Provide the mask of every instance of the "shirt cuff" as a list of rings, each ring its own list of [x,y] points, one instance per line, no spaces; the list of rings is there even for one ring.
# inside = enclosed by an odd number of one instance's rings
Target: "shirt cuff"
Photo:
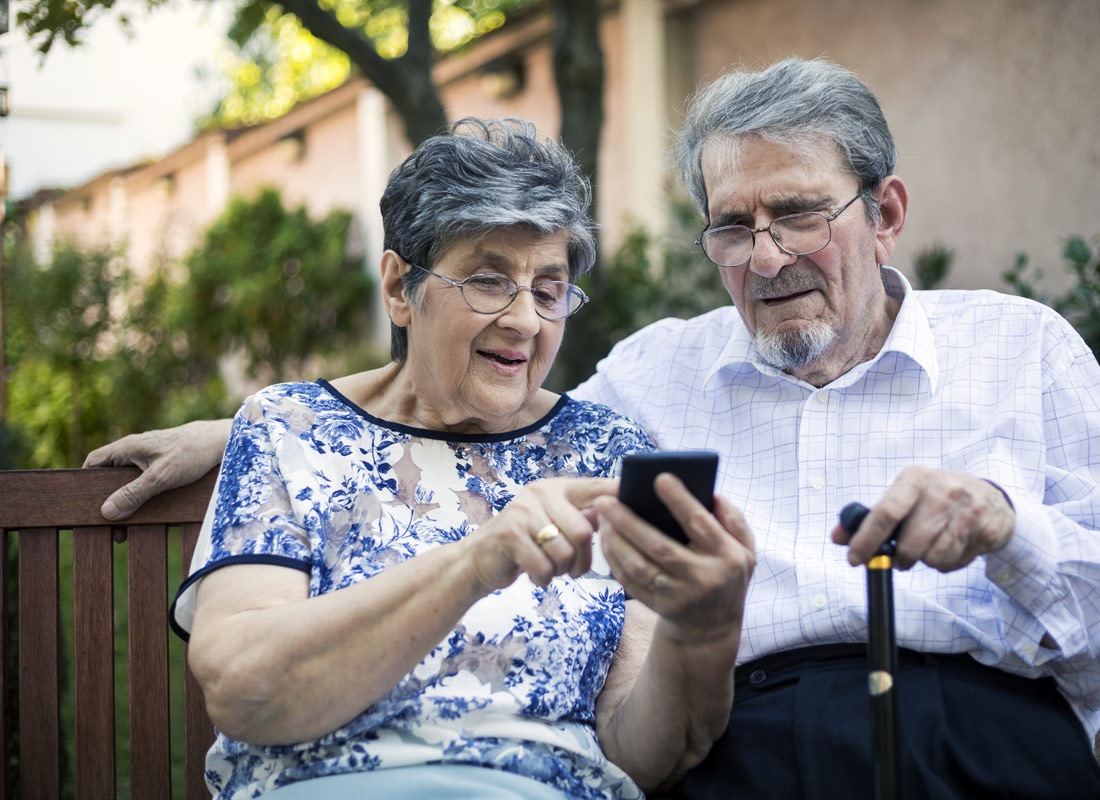
[[[1065,653],[1074,651],[1080,643],[1072,641],[1080,633],[1067,609],[1072,600],[1058,574],[1057,556],[1059,545],[1055,531],[1046,509],[1041,503],[1026,498],[1010,500],[1016,512],[1016,529],[1005,548],[985,556],[986,577],[1006,595],[1009,602],[1000,614],[1009,630],[1005,632],[1012,647],[1030,664],[1040,663],[1046,659],[1040,657],[1037,662],[1038,645],[1044,634],[1049,634]]]

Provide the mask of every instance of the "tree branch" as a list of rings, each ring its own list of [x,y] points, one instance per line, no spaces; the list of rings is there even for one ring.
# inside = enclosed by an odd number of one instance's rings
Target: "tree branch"
[[[432,80],[432,55],[429,31],[430,0],[411,0],[409,12],[409,50],[406,55],[394,60],[382,59],[372,41],[362,32],[346,27],[330,12],[323,10],[315,0],[279,0],[280,7],[298,17],[312,35],[346,53],[366,78],[388,98],[401,115],[408,138],[414,146],[446,126],[446,117]]]

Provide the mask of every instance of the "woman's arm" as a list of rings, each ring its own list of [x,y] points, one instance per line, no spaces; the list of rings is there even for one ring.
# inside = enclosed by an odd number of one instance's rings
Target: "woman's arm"
[[[629,602],[622,638],[597,705],[597,729],[604,751],[646,791],[668,784],[703,759],[728,722],[733,695],[733,668],[738,648],[745,593],[754,564],[752,535],[738,511],[717,497],[715,515],[708,514],[676,479],[669,476],[657,480],[658,493],[668,504],[692,540],[689,548],[682,547],[641,520],[614,499],[599,500],[601,538],[614,572],[635,599]],[[652,580],[659,571],[664,577],[663,585]]]
[[[579,576],[589,568],[593,527],[583,510],[599,496],[614,491],[613,479],[548,479],[531,484],[501,513],[464,540],[430,550],[352,586],[310,598],[307,574],[283,567],[247,564],[231,565],[210,573],[199,584],[188,661],[202,686],[211,720],[230,737],[256,744],[288,744],[313,739],[337,729],[385,695],[450,632],[474,602],[493,591],[511,584],[522,571],[541,586],[563,572]],[[557,525],[562,534],[542,548],[532,535],[550,521]]]

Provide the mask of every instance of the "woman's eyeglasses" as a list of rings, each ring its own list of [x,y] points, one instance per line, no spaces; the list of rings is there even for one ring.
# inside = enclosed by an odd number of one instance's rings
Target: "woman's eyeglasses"
[[[483,314],[495,314],[503,311],[511,305],[521,290],[531,291],[535,310],[541,318],[551,321],[564,319],[579,310],[590,298],[574,283],[552,280],[539,282],[531,286],[520,286],[508,276],[498,273],[481,273],[472,275],[458,282],[426,268],[408,262],[410,266],[435,276],[459,289],[465,302],[473,311]]]

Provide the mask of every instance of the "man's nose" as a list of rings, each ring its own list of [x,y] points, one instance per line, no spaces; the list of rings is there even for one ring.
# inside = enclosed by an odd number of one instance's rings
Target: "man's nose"
[[[784,267],[794,262],[798,258],[784,251],[776,244],[769,231],[765,230],[756,234],[753,251],[749,263],[749,267],[752,272],[767,278],[773,278]]]

